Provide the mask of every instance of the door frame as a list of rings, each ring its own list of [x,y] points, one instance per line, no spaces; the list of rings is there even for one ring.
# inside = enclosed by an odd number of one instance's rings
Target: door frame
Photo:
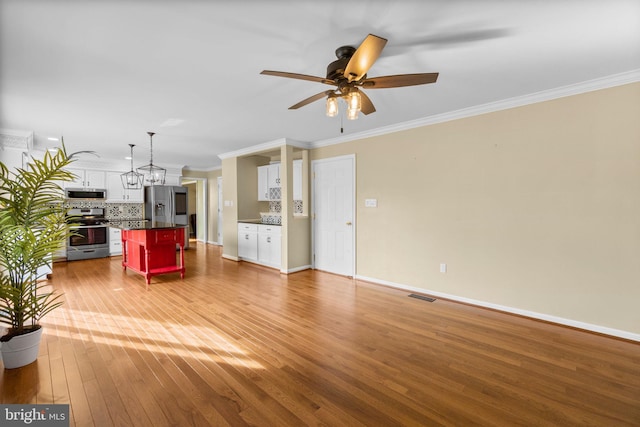
[[[223,247],[223,205],[224,207],[223,198],[223,180],[222,176],[218,176],[216,182],[217,180],[217,196],[218,202],[217,211],[218,209],[217,216],[217,228],[216,232],[217,236],[217,244]]]
[[[196,184],[196,216],[202,220],[202,232],[203,240],[201,241],[207,242],[208,236],[208,201],[207,178],[189,177],[183,177],[181,180],[181,185]],[[197,230],[196,239],[200,241],[202,239],[198,239],[198,234],[200,230]]]
[[[316,213],[315,199],[316,189],[316,165],[333,161],[342,160],[351,160],[352,172],[352,178],[353,182],[351,199],[353,216],[351,229],[352,231],[352,245],[351,249],[352,257],[351,263],[352,277],[356,277],[356,261],[357,257],[356,232],[357,221],[356,200],[356,184],[356,153],[352,154],[344,155],[321,159],[312,160],[311,165],[311,176],[312,180],[311,189],[311,210],[312,228],[311,239],[312,251],[311,255],[312,261],[312,268],[316,269],[316,262],[315,258],[316,250],[316,219],[315,221]]]

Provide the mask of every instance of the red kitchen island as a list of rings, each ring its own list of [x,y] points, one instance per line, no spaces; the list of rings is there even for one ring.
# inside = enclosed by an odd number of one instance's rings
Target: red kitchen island
[[[185,226],[153,221],[123,221],[123,222],[110,225],[121,229],[122,249],[122,264],[124,271],[128,268],[140,274],[145,276],[147,289],[150,283],[151,277],[157,275],[179,272],[181,278],[184,278],[185,269],[184,260]],[[179,254],[175,249],[179,247]]]

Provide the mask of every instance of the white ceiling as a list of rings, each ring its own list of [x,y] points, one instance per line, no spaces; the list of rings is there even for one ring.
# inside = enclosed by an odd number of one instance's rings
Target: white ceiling
[[[367,91],[378,112],[344,123],[344,136],[483,104],[640,69],[640,1],[636,0],[417,1],[289,1],[121,0],[99,1],[1,0],[0,7],[0,129],[34,131],[34,147],[42,149],[54,144],[46,138],[63,136],[69,151],[96,150],[104,159],[121,159],[129,153],[128,143],[136,144],[136,164],[148,163],[149,131],[154,131],[154,163],[185,166],[194,169],[209,169],[220,165],[218,155],[282,138],[312,142],[340,137],[340,118],[326,118],[322,100],[293,111],[287,107],[330,87],[318,83],[259,75],[262,69],[293,72],[324,77],[328,63],[335,60],[334,50],[343,45],[358,45],[369,32],[389,39],[386,49],[368,73],[369,77],[407,73],[440,72],[437,84]]]

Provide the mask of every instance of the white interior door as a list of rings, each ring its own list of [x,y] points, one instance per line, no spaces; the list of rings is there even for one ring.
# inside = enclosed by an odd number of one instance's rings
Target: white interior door
[[[355,156],[342,156],[334,158],[313,161],[313,228],[314,268],[325,271],[353,277],[355,269]]]

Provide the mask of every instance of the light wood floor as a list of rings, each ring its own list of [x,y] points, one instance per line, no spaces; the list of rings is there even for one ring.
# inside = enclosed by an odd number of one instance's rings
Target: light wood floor
[[[493,425],[607,426],[640,425],[640,345],[537,321],[442,300],[431,303],[407,297],[409,293],[310,270],[286,276],[268,268],[221,259],[219,247],[199,244],[186,252],[187,275],[182,282],[177,274],[154,277],[147,292],[142,276],[121,270],[120,257],[55,264],[53,285],[65,293],[66,304],[44,319],[45,331],[38,361],[24,368],[0,371],[0,403],[70,403],[71,426],[185,426],[189,425],[274,426],[332,425],[336,426]]]

